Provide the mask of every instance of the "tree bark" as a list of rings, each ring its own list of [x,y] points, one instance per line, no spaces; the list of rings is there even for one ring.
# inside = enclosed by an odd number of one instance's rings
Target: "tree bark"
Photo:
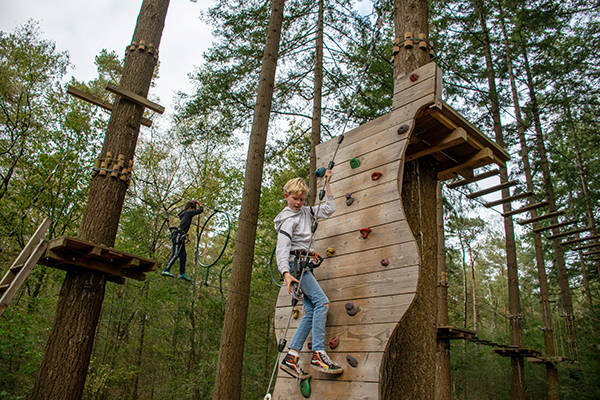
[[[410,206],[404,207],[408,223],[418,244],[421,259],[417,292],[411,306],[392,334],[382,362],[382,372],[380,388],[380,398],[384,399],[407,398],[428,400],[435,397],[435,385],[437,342],[437,305],[436,301],[437,273],[437,210],[436,206],[437,188],[436,168],[429,159],[420,159],[404,164],[402,195],[403,203]],[[428,2],[423,0],[394,0],[395,36],[403,40],[405,32],[422,33],[428,36]],[[415,46],[411,50],[403,47],[394,59],[394,80],[430,62],[428,53]]]
[[[445,256],[444,233],[444,221],[442,189],[442,184],[438,181],[437,190],[436,207],[437,211],[438,249],[437,260],[438,264],[438,276],[439,282],[437,288],[437,326],[448,326],[448,282]],[[451,400],[450,339],[438,339],[437,344],[436,372],[435,381],[435,400]]]
[[[543,182],[546,194],[546,198],[549,204],[549,212],[553,212],[557,211],[556,201],[544,140],[536,94],[527,52],[526,45],[521,41],[521,49],[523,57],[526,74],[526,80],[530,97],[532,118],[534,123],[536,144],[541,169],[543,176]],[[565,317],[565,323],[567,339],[567,350],[570,357],[576,357],[577,351],[576,338],[572,297],[564,257],[564,250],[559,239],[554,239],[552,243],[555,256],[555,265],[557,270],[562,304]],[[558,223],[558,218],[553,216],[550,220],[553,225]],[[560,233],[559,228],[553,228],[551,234],[556,235]]]
[[[272,0],[271,12],[257,93],[257,97],[246,164],[244,186],[238,231],[234,250],[230,283],[231,289],[227,301],[213,395],[214,400],[226,399],[231,400],[239,399],[241,395],[241,378],[250,288],[263,169],[265,150],[278,55],[285,0]]]
[[[308,204],[313,204],[315,200],[317,193],[316,179],[315,172],[317,168],[316,163],[316,147],[321,141],[322,90],[323,82],[323,57],[324,35],[324,0],[319,0],[318,7],[317,33],[315,51],[315,69],[314,78],[313,101],[312,127],[311,136],[311,148],[309,178],[309,193]]]
[[[512,216],[504,217],[507,267],[510,331],[510,343],[514,346],[521,347],[521,311],[518,276],[518,270],[513,222]],[[490,43],[489,33],[483,6],[481,0],[474,0],[475,9],[478,16],[482,32],[483,49],[485,57],[489,92],[491,113],[495,138],[498,145],[505,147],[500,115],[498,95],[495,82],[495,76]],[[511,357],[511,400],[525,400],[524,361],[522,357],[516,355]],[[501,183],[508,182],[508,172],[506,167],[501,167],[500,172]],[[504,199],[510,196],[510,190],[507,188],[502,190],[502,198]],[[511,204],[506,202],[503,206],[503,213],[511,211]]]
[[[35,382],[31,399],[81,399],[83,391],[95,334],[105,293],[106,275],[90,271],[68,272],[60,292],[54,324]],[[78,237],[82,239],[111,247],[114,243],[127,186],[122,180],[96,174],[92,181],[87,205],[82,220]],[[107,130],[101,155],[105,158],[109,151],[114,157],[123,153],[126,161],[133,160],[142,115],[145,108],[124,98],[117,97]],[[170,0],[144,0],[142,5],[133,37],[134,42],[143,41],[154,46],[158,49]],[[156,62],[153,56],[146,52],[136,51],[127,53],[120,87],[143,96],[147,96]]]

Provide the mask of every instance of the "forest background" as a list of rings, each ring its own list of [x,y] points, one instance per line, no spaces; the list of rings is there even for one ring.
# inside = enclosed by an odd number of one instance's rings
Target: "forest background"
[[[177,224],[176,214],[186,199],[199,199],[210,209],[226,210],[232,218],[231,234],[234,238],[243,182],[244,163],[269,10],[269,2],[225,0],[202,15],[202,21],[212,27],[215,40],[205,54],[204,62],[189,72],[193,90],[177,95],[172,118],[144,131],[138,144],[133,178],[123,210],[116,248],[165,262],[171,250],[167,227]],[[49,237],[76,235],[87,197],[90,170],[99,152],[109,115],[66,94],[68,84],[110,100],[104,89],[108,82],[118,84],[123,56],[106,50],[95,56],[98,78],[83,83],[67,75],[69,59],[33,20],[12,31],[0,33],[0,269],[4,272],[44,216],[53,219]],[[531,92],[536,94],[554,188],[568,219],[585,217],[589,205],[596,221],[600,212],[599,151],[600,68],[595,55],[600,43],[599,4],[594,1],[484,1],[507,144],[512,178],[525,181],[505,56],[510,53],[515,73],[535,182],[542,192],[538,151],[534,141]],[[190,231],[188,269],[195,282],[190,285],[151,273],[144,282],[128,280],[124,285],[108,285],[84,395],[84,399],[205,399],[211,396],[228,284],[233,239],[218,264],[207,272],[200,264],[212,260],[224,244],[226,225],[222,216],[213,218],[199,239],[200,228],[210,213],[207,209]],[[276,239],[271,222],[284,205],[281,188],[290,177],[309,175],[310,146],[318,1],[289,0],[286,5],[261,201],[244,361],[243,399],[257,399],[264,395],[277,352],[271,322],[278,288],[269,270]],[[392,2],[375,2],[373,13],[358,13],[352,0],[323,0],[325,11],[322,141],[343,133],[342,126],[354,127],[390,111],[392,98]],[[478,336],[500,343],[509,343],[505,252],[501,216],[464,197],[468,189],[443,191],[448,279],[450,324],[477,330]],[[444,98],[484,132],[492,136],[483,42],[473,2],[467,1],[432,1],[430,7],[430,35],[435,47],[435,60],[445,72]],[[0,399],[26,399],[47,341],[64,272],[37,265],[16,300],[0,318]],[[600,399],[599,358],[598,262],[570,250],[566,255],[576,315],[578,354],[568,354],[554,255],[549,241],[545,247],[557,352],[577,360],[559,364],[562,399]],[[466,342],[452,342],[452,394],[456,399],[509,399],[510,360],[496,356],[489,347]],[[525,347],[543,349],[538,283],[531,232],[525,228],[517,230],[519,276]],[[526,363],[527,398],[545,398],[545,372],[543,366]],[[376,26],[377,17],[382,16],[383,26]],[[373,53],[368,51],[377,36]]]

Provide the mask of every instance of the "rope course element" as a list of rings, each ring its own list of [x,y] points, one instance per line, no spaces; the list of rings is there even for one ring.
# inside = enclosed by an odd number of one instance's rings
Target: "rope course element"
[[[204,222],[197,236],[196,249],[195,255],[197,263],[205,269],[205,274],[203,282],[203,286],[208,286],[208,277],[211,266],[212,267],[221,259],[227,247],[229,241],[231,229],[231,222],[229,214],[227,212],[217,209],[213,209],[212,212]],[[223,245],[217,253],[219,254],[211,261],[202,260],[200,250],[201,239],[207,236],[209,231],[209,223],[217,216],[224,216],[226,223],[226,229],[225,238],[223,242]]]

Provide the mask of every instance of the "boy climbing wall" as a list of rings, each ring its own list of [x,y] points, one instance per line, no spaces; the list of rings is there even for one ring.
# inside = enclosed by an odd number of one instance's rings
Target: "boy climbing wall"
[[[311,229],[314,219],[331,217],[335,210],[335,202],[330,188],[331,170],[327,170],[324,175],[327,200],[323,206],[317,207],[303,206],[308,192],[308,187],[301,178],[295,178],[287,182],[284,187],[284,196],[288,204],[277,216],[274,221],[278,237],[276,252],[277,266],[287,285],[288,293],[292,294],[294,284],[299,284],[303,294],[302,300],[305,311],[304,315],[289,346],[289,350],[280,366],[282,370],[294,377],[304,379],[310,376],[299,367],[299,354],[309,333],[312,328],[312,345],[313,353],[310,366],[324,373],[338,375],[343,373],[343,368],[331,360],[325,351],[325,330],[329,301],[310,269],[305,270],[301,283],[293,274],[300,276],[299,271],[289,270],[295,266],[299,267],[297,257],[301,255],[306,257],[315,251],[310,247],[312,243],[312,233]]]

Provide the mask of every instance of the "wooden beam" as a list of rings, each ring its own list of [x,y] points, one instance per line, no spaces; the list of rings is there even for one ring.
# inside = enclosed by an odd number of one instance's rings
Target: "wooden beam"
[[[131,101],[135,102],[160,114],[164,113],[165,109],[164,107],[130,91],[122,88],[117,87],[111,83],[107,83],[106,89],[114,93],[126,98]]]
[[[585,256],[600,255],[600,250],[595,250],[597,251],[592,251],[584,253],[583,255]]]
[[[525,192],[509,197],[505,198],[495,201],[487,203],[484,204],[484,206],[489,208],[492,207],[503,204],[522,199],[533,195],[533,192]]]
[[[87,93],[72,86],[68,86],[67,93],[75,97],[93,104],[102,108],[112,113],[113,105],[110,103],[106,102],[99,98],[91,94]],[[147,127],[152,127],[152,120],[142,117],[141,124]]]
[[[520,182],[516,180],[512,180],[512,181],[505,182],[495,186],[491,187],[475,192],[471,193],[466,196],[467,198],[472,199],[488,194],[494,192],[517,185]]]
[[[544,231],[562,227],[574,224],[580,221],[576,219],[572,219],[574,220],[565,221],[561,223],[538,228],[533,230],[533,232],[538,233]]]
[[[600,243],[593,243],[591,244],[585,245],[577,247],[572,249],[574,251],[583,250],[596,247],[600,247]]]
[[[591,236],[581,238],[575,239],[574,239],[567,241],[561,242],[561,245],[565,246],[568,245],[576,243],[580,243],[586,241],[600,238],[600,235],[595,235]]]
[[[555,235],[546,236],[546,239],[551,240],[560,238],[574,234],[588,231],[592,229],[591,227],[585,227],[583,228],[575,229],[557,234]]]
[[[493,153],[491,149],[486,147],[480,150],[462,163],[449,168],[442,171],[438,172],[437,179],[442,181],[450,179],[456,176],[460,171],[468,169],[472,170],[473,169],[492,163],[496,163],[503,166],[502,161],[495,158]]]
[[[523,225],[541,221],[547,219],[563,215],[565,211],[558,211],[549,213],[533,218],[532,218],[525,220],[517,221],[519,225]]]
[[[454,189],[474,182],[490,177],[494,176],[499,174],[500,171],[497,169],[495,170],[487,171],[481,174],[474,176],[473,178],[460,180],[460,181],[449,184],[446,186],[450,189]]]
[[[505,213],[502,214],[503,217],[511,216],[525,212],[543,207],[548,205],[547,201],[537,203],[533,204]]]
[[[467,133],[462,127],[457,128],[447,136],[443,138],[438,142],[430,147],[420,151],[410,154],[406,155],[405,162],[412,161],[431,154],[438,153],[444,150],[458,145],[467,141]]]

